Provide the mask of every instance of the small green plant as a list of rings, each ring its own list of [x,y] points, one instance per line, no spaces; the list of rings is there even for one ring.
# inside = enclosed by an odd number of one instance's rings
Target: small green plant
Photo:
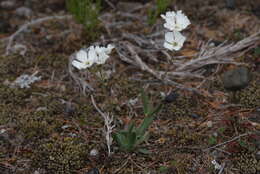
[[[218,144],[217,143],[217,139],[215,137],[211,136],[210,136],[208,141],[210,145]]]
[[[155,114],[159,112],[162,107],[162,104],[154,108],[149,102],[148,96],[144,93],[143,89],[141,95],[141,96],[143,104],[143,109],[145,117],[143,121],[139,127],[135,126],[134,122],[130,123],[127,130],[121,130],[112,135],[114,139],[117,142],[121,150],[131,152],[137,149],[139,152],[144,153],[149,153],[146,149],[138,148],[136,147],[145,141],[148,140],[149,136],[149,132],[147,132],[148,127],[150,126],[155,117]]]
[[[172,1],[173,0],[156,0],[156,8],[154,9],[150,9],[148,12],[148,21],[149,25],[153,25],[156,22],[157,18],[160,14],[165,12],[169,6]]]
[[[68,10],[75,18],[77,22],[84,25],[84,27],[88,33],[89,36],[93,38],[96,38],[98,32],[96,32],[100,21],[99,21],[98,17],[100,13],[101,9],[101,0],[66,0],[66,6]]]
[[[260,54],[260,47],[256,47],[254,50],[254,54],[255,56],[259,56]]]
[[[160,166],[158,170],[159,172],[164,173],[168,171],[168,167],[166,166]]]

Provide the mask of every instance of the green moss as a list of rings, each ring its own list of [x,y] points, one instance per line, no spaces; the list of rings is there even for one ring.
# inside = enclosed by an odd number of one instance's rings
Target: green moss
[[[33,166],[36,168],[40,168],[45,169],[48,174],[73,174],[78,172],[76,171],[84,167],[86,163],[87,147],[87,146],[82,143],[81,143],[79,139],[71,138],[65,138],[62,140],[54,140],[54,139],[48,142],[42,144],[34,154],[33,162]]]
[[[256,159],[254,154],[247,151],[242,151],[244,152],[238,153],[236,155],[234,161],[235,168],[239,169],[241,173],[252,174],[258,173],[256,172],[260,170],[260,161]]]
[[[174,138],[174,142],[178,144],[178,146],[182,146],[196,145],[200,145],[207,137],[195,132],[191,132],[185,128],[172,128],[165,133],[172,138],[173,136]]]
[[[25,104],[26,103],[25,99],[29,96],[29,91],[26,89],[11,88],[7,86],[3,85],[0,85],[0,103],[3,104],[11,104],[16,106],[21,106]]]
[[[177,141],[179,145],[187,146],[194,145],[200,145],[204,140],[203,141],[204,137],[203,136],[197,133],[188,131],[186,130],[184,130],[180,131],[179,129],[176,139],[176,143]]]
[[[0,57],[0,72],[1,76],[0,77],[0,81],[3,81],[7,79],[11,80],[15,80],[9,78],[14,78],[19,74],[21,74],[20,70],[24,70],[30,68],[31,65],[32,67],[32,63],[31,60],[28,59],[18,55],[14,55],[10,56]]]
[[[240,91],[237,91],[235,94],[234,98],[235,98],[237,103],[241,104],[243,107],[248,108],[254,108],[259,106],[260,100],[260,83],[256,81],[253,81],[248,87]]]
[[[18,120],[18,127],[20,131],[24,134],[24,138],[29,140],[33,140],[35,141],[40,139],[45,138],[49,136],[53,133],[57,131],[62,126],[62,122],[57,121],[54,115],[49,114],[49,112],[45,111],[37,111],[35,112],[28,113],[24,114],[21,114],[20,118]]]
[[[35,64],[42,68],[51,68],[56,70],[56,72],[59,71],[63,71],[67,68],[68,64],[68,58],[65,56],[57,54],[58,55],[52,54],[50,55],[41,55],[37,57],[36,58],[33,62]]]
[[[4,125],[8,123],[13,121],[18,113],[13,108],[11,105],[1,104],[0,105],[0,125]]]
[[[202,116],[206,114],[205,110],[203,109],[204,105],[203,103],[197,104],[198,100],[196,98],[188,96],[179,96],[177,100],[169,104],[165,104],[165,105],[160,113],[161,117],[166,118],[174,118],[176,117],[181,119],[184,116],[190,116],[190,115],[195,113]],[[200,112],[201,110],[201,114]]]

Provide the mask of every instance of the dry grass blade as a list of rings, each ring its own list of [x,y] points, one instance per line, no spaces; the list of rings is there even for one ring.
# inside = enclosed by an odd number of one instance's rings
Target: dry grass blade
[[[6,50],[5,55],[9,55],[11,53],[12,45],[16,37],[23,32],[26,31],[27,28],[32,26],[37,25],[46,21],[53,20],[58,20],[67,19],[73,17],[70,15],[66,15],[64,16],[49,16],[33,20],[32,21],[22,25],[19,29],[5,40],[6,41],[8,41],[6,48]]]
[[[241,56],[242,55],[249,49],[250,49],[255,46],[256,43],[260,41],[260,35],[259,37],[260,32],[258,32],[234,44],[233,43],[228,45],[221,44],[220,46],[213,48],[209,48],[209,43],[204,46],[202,46],[199,56],[196,58],[186,62],[182,65],[177,68],[176,71],[192,72],[206,65],[213,64],[236,64],[238,65],[242,63],[235,62],[234,58],[237,56]]]

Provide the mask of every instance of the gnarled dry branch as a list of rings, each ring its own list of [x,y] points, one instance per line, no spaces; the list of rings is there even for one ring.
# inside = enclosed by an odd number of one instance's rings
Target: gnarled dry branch
[[[3,41],[7,41],[8,42],[6,48],[5,55],[9,55],[11,52],[13,43],[16,37],[27,30],[27,28],[32,26],[37,25],[46,21],[58,19],[59,20],[71,18],[71,15],[67,15],[63,16],[49,16],[33,20],[27,23],[22,25],[17,31],[7,38],[4,38]]]

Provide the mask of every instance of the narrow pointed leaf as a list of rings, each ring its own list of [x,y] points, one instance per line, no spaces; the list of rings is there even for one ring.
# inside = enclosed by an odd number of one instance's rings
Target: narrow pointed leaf
[[[154,117],[152,116],[149,116],[145,117],[142,123],[138,129],[137,130],[137,134],[138,136],[142,136],[146,133],[145,132],[151,124],[154,119]]]
[[[138,138],[136,141],[135,147],[136,146],[137,146],[145,141],[147,141],[149,138],[149,134],[150,136],[149,132],[146,132],[143,136],[139,137]]]
[[[156,109],[151,112],[149,112],[149,116],[151,116],[157,113],[161,110],[163,105],[161,103]]]
[[[132,132],[134,128],[134,126],[135,126],[133,122],[131,122],[128,127],[128,132]]]
[[[139,152],[143,154],[151,154],[151,152],[146,149],[142,148],[139,148],[138,151]]]
[[[127,141],[125,136],[123,134],[119,133],[115,133],[114,135],[113,133],[113,139],[115,139],[115,141],[119,144],[120,148],[122,148],[126,147],[126,145]]]

